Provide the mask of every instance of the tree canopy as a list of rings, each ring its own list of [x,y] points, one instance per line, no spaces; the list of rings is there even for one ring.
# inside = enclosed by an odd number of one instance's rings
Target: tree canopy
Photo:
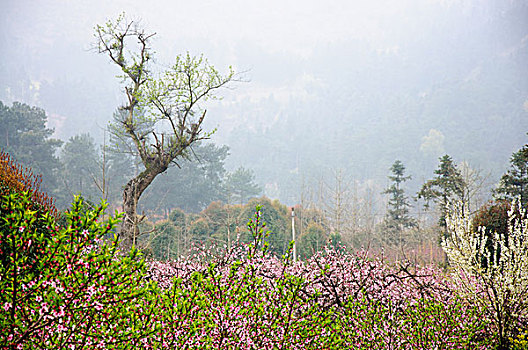
[[[495,192],[496,197],[510,200],[520,198],[522,204],[525,205],[528,201],[528,145],[524,145],[519,151],[513,153],[510,159],[510,169],[501,177],[500,182]]]
[[[93,201],[100,198],[102,194],[102,188],[97,188],[100,183],[98,180],[101,175],[100,162],[99,157],[94,140],[89,134],[81,134],[70,138],[65,144],[61,153],[61,159],[64,169],[62,174],[64,190],[70,194],[69,199],[71,200],[75,194],[80,194],[84,197]]]
[[[224,163],[228,153],[228,147],[210,143],[193,146],[193,159],[184,159],[178,163],[179,167],[170,167],[163,175],[159,176],[145,192],[139,204],[140,209],[158,211],[169,211],[175,207],[191,212],[200,212],[212,202],[225,199],[224,182],[225,171]]]
[[[383,193],[389,195],[389,197],[387,213],[382,224],[382,229],[384,230],[382,239],[388,242],[400,241],[402,238],[397,236],[405,229],[417,226],[416,220],[409,215],[409,210],[410,204],[402,186],[403,183],[411,178],[411,176],[405,176],[405,167],[400,160],[396,160],[390,169],[392,174],[388,176],[392,183]]]
[[[239,167],[234,171],[227,174],[226,181],[226,188],[227,196],[235,202],[241,204],[247,202],[250,198],[255,197],[261,194],[262,190],[259,185],[255,183],[255,176],[252,170]]]
[[[423,198],[426,202],[426,206],[428,206],[430,201],[435,202],[440,205],[440,209],[441,215],[439,220],[439,224],[442,228],[446,228],[446,209],[450,201],[454,199],[460,200],[464,203],[464,190],[465,184],[460,172],[451,157],[447,154],[440,158],[439,159],[440,163],[434,173],[436,176],[432,179],[427,181],[423,184],[421,189],[418,193],[418,198]]]
[[[6,152],[18,162],[23,165],[31,168],[35,174],[41,174],[43,179],[43,188],[47,191],[55,191],[57,186],[56,175],[60,168],[60,162],[56,155],[56,150],[61,146],[62,141],[51,137],[54,131],[46,126],[47,118],[45,111],[37,107],[31,107],[26,104],[18,102],[14,102],[11,107],[4,105],[0,100],[0,124],[3,128],[0,132],[0,148]]]

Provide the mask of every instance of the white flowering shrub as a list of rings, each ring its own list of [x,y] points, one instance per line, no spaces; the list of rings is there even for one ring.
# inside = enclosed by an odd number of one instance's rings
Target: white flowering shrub
[[[495,233],[487,234],[486,227],[480,227],[477,234],[471,229],[472,225],[470,215],[459,205],[455,205],[449,213],[447,219],[448,236],[443,240],[442,246],[448,257],[453,278],[465,297],[487,309],[490,319],[496,328],[498,339],[499,349],[507,349],[510,345],[508,340],[520,330],[528,328],[528,222],[525,211],[518,201],[514,201],[509,212],[508,229],[506,234]],[[486,258],[487,266],[482,264],[482,258]],[[491,250],[485,247],[491,243]]]

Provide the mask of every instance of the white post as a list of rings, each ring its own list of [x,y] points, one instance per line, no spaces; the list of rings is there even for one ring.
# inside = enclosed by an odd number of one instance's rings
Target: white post
[[[295,216],[294,207],[291,208],[292,226],[292,240],[294,241],[293,246],[293,261],[295,262],[297,257],[296,250],[296,243],[295,238],[296,240],[295,233]]]

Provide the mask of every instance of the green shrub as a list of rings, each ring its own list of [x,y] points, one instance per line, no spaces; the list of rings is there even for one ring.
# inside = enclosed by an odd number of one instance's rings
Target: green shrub
[[[81,348],[86,347],[115,348],[136,348],[144,335],[152,331],[151,323],[155,302],[151,302],[153,286],[144,281],[145,265],[137,251],[132,251],[127,255],[120,255],[116,238],[106,241],[102,238],[111,234],[118,219],[110,217],[107,221],[100,220],[100,216],[105,208],[104,204],[86,212],[81,199],[77,197],[66,215],[66,225],[62,227],[57,225],[53,216],[32,209],[32,195],[27,192],[14,192],[0,198],[1,263],[0,268],[0,306],[4,309],[0,316],[0,348],[48,349],[53,348]]]

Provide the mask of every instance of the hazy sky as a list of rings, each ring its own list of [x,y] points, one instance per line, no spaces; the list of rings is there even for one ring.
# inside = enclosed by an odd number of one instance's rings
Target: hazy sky
[[[356,38],[368,41],[370,45],[388,48],[397,46],[396,36],[410,29],[406,27],[409,17],[420,16],[421,4],[433,0],[356,0],[322,1],[261,0],[183,1],[178,0],[136,1],[79,0],[75,1],[47,0],[2,0],[3,4],[0,19],[2,34],[7,45],[1,49],[9,52],[22,41],[26,44],[27,53],[38,56],[44,51],[49,51],[62,40],[74,42],[79,50],[88,48],[92,39],[94,25],[115,17],[123,11],[133,18],[141,18],[145,27],[158,33],[155,46],[161,56],[167,59],[186,50],[204,52],[214,63],[240,65],[239,69],[250,69],[247,62],[242,62],[238,54],[239,45],[250,43],[265,52],[290,56],[292,59],[309,57],[321,45]]]
[[[4,58],[0,64],[6,71],[23,70],[37,84],[46,80],[52,82],[57,79],[107,79],[98,83],[105,86],[118,85],[113,76],[116,72],[106,58],[90,50],[95,26],[124,12],[131,18],[140,19],[147,30],[157,32],[153,47],[161,64],[168,64],[173,57],[188,50],[193,54],[203,53],[220,71],[231,64],[238,71],[248,71],[246,76],[250,83],[237,86],[236,93],[227,96],[235,99],[274,97],[285,102],[290,95],[307,95],[310,84],[333,84],[333,81],[321,81],[321,71],[328,71],[355,54],[362,42],[371,49],[398,54],[408,41],[418,39],[425,25],[449,28],[449,24],[441,23],[446,17],[439,18],[432,3],[441,3],[445,9],[456,4],[456,14],[468,7],[483,11],[496,11],[500,3],[475,0],[274,0],[207,0],[197,1],[163,0],[146,1],[142,0],[0,0],[2,7],[0,14],[0,53]],[[419,53],[425,62],[444,54],[456,55],[456,52],[435,52],[426,46],[429,51]],[[468,34],[468,40],[475,42],[489,40],[476,30],[475,35]],[[335,52],[335,59],[320,54],[330,48]],[[468,33],[475,29],[468,23]]]
[[[3,0],[2,23],[8,34],[13,36],[18,25],[30,26],[32,35],[39,37],[46,28],[43,20],[74,35],[90,36],[92,26],[114,16],[123,11],[134,17],[140,17],[148,27],[158,31],[164,41],[201,38],[229,45],[239,40],[254,40],[267,49],[305,54],[314,48],[317,43],[331,41],[349,37],[367,37],[371,39],[381,39],[388,35],[388,30],[392,30],[404,23],[407,15],[415,15],[420,3],[428,2],[432,0],[356,0],[324,1],[259,0],[185,1],[157,0],[148,2],[144,1],[115,1],[95,0],[81,1]],[[392,28],[386,27],[389,19]]]
[[[338,1],[244,0],[201,1],[159,0],[154,1],[62,0],[2,0],[3,4],[0,14],[0,47],[7,62],[16,62],[16,67],[8,66],[7,70],[24,69],[37,86],[44,81],[52,82],[59,79],[89,80],[98,77],[99,85],[114,86],[115,98],[119,100],[119,90],[113,75],[117,73],[105,57],[90,51],[95,26],[124,12],[131,18],[140,19],[146,29],[157,33],[153,46],[158,56],[158,63],[169,63],[172,58],[188,50],[193,54],[203,54],[221,70],[232,64],[237,71],[247,71],[245,78],[251,83],[238,85],[234,94],[227,93],[225,101],[249,98],[254,99],[266,98],[271,95],[282,101],[287,101],[290,96],[305,96],[308,84],[322,84],[311,70],[297,63],[308,60],[326,47],[355,39],[367,42],[369,46],[385,50],[398,50],[398,42],[409,30],[409,17],[420,15],[422,4],[433,0],[342,0]],[[38,103],[38,101],[24,101],[28,103]],[[331,61],[322,65],[333,65]],[[15,95],[13,99],[23,99]]]
[[[346,46],[352,40],[367,43],[369,47],[384,51],[397,52],[405,41],[420,34],[420,24],[435,19],[433,3],[466,3],[470,6],[478,6],[478,1],[460,0],[302,0],[205,0],[197,1],[163,0],[146,1],[142,0],[0,0],[2,4],[0,15],[0,52],[9,60],[23,64],[33,79],[53,81],[62,75],[88,77],[99,73],[110,65],[104,58],[89,51],[93,39],[93,27],[124,12],[131,18],[141,19],[146,29],[157,33],[154,47],[161,63],[170,63],[171,58],[188,50],[195,54],[203,53],[219,68],[231,65],[238,71],[249,71],[247,77],[252,83],[238,87],[236,98],[267,96],[272,90],[278,96],[296,93],[303,94],[305,85],[317,79],[311,70],[300,65],[292,78],[291,71],[280,71],[284,66],[288,70],[299,61],[308,60],[329,46]],[[328,61],[321,64],[331,66],[334,62]]]

